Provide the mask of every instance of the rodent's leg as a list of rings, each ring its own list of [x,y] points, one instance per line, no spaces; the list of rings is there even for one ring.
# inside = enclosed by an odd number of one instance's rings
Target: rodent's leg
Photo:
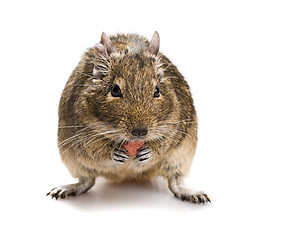
[[[183,178],[179,176],[174,176],[176,177],[169,178],[168,181],[169,188],[177,198],[179,198],[183,201],[189,201],[193,203],[201,203],[205,204],[209,202],[211,203],[211,202],[208,196],[203,192],[197,192],[187,189],[183,187]]]
[[[112,153],[112,159],[117,162],[122,163],[123,163],[128,159],[128,155],[126,154],[127,150],[122,147],[115,147]]]
[[[95,183],[95,178],[89,177],[81,177],[83,178],[79,178],[79,182],[74,184],[65,185],[52,189],[48,194],[47,192],[47,197],[49,194],[52,198],[56,198],[56,200],[59,198],[64,198],[67,196],[75,196],[86,192],[90,189],[92,188],[92,187]]]
[[[137,153],[136,157],[139,161],[144,162],[149,160],[152,154],[151,150],[147,145],[143,145],[142,147],[138,149],[138,155]]]

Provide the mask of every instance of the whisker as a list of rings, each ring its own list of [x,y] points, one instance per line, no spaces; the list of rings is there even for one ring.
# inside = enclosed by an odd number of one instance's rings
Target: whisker
[[[88,134],[88,135],[87,135],[83,133],[87,130],[94,127],[99,126],[97,129],[98,130],[102,130],[104,129],[109,130],[109,127],[105,126],[101,123],[100,122],[98,123],[92,124],[78,131],[72,136],[69,137],[65,139],[59,143],[58,144],[58,145],[60,148],[64,146],[72,141],[74,141],[76,139],[79,141],[84,138],[87,138],[90,133],[95,130],[92,129],[88,131],[90,132],[86,134]],[[61,126],[60,124],[59,128],[72,128],[77,126],[75,126]],[[85,135],[79,139],[76,138],[78,138],[84,134]],[[80,127],[83,125],[79,125],[78,127]],[[98,125],[102,125],[103,126],[100,126]]]
[[[89,146],[90,143],[98,137],[98,138],[104,135],[111,133],[116,133],[119,131],[112,130],[110,131],[105,132],[94,134],[96,135],[91,136],[91,140],[87,142],[84,146],[85,147]]]
[[[59,125],[58,128],[78,128],[86,126],[87,125],[81,125],[67,126],[63,126]]]
[[[174,64],[170,63],[167,67],[162,70],[165,71],[172,65]]]

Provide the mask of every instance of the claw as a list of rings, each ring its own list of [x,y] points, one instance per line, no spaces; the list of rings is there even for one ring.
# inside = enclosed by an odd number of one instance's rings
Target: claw
[[[137,159],[141,162],[148,161],[150,159],[152,152],[151,154],[151,149],[146,145],[145,145],[138,149],[139,153],[136,156]]]
[[[56,200],[58,200],[59,196],[59,192],[56,192],[55,195]]]
[[[209,203],[207,202],[211,203],[211,201],[207,195],[203,193],[197,193],[199,194],[194,194],[190,195],[186,194],[182,194],[178,197],[183,201],[189,201],[193,203],[204,204]]]
[[[205,203],[205,199],[202,195],[198,195],[200,196],[197,196],[199,204],[200,203]]]
[[[112,157],[113,160],[120,163],[124,163],[128,158],[127,154],[125,153],[127,152],[126,149],[125,149],[121,147],[120,148],[116,148],[113,150]]]

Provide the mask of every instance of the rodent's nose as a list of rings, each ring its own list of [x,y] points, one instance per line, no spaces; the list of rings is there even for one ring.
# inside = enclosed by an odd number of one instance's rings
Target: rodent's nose
[[[147,135],[148,131],[146,127],[136,127],[131,131],[133,132],[131,132],[133,136],[143,136]]]

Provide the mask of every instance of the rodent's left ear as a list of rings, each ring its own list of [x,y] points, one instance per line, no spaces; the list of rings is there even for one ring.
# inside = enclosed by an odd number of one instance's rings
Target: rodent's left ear
[[[149,52],[154,55],[157,55],[159,51],[160,42],[160,38],[158,33],[159,32],[155,31],[150,43],[148,49]]]

